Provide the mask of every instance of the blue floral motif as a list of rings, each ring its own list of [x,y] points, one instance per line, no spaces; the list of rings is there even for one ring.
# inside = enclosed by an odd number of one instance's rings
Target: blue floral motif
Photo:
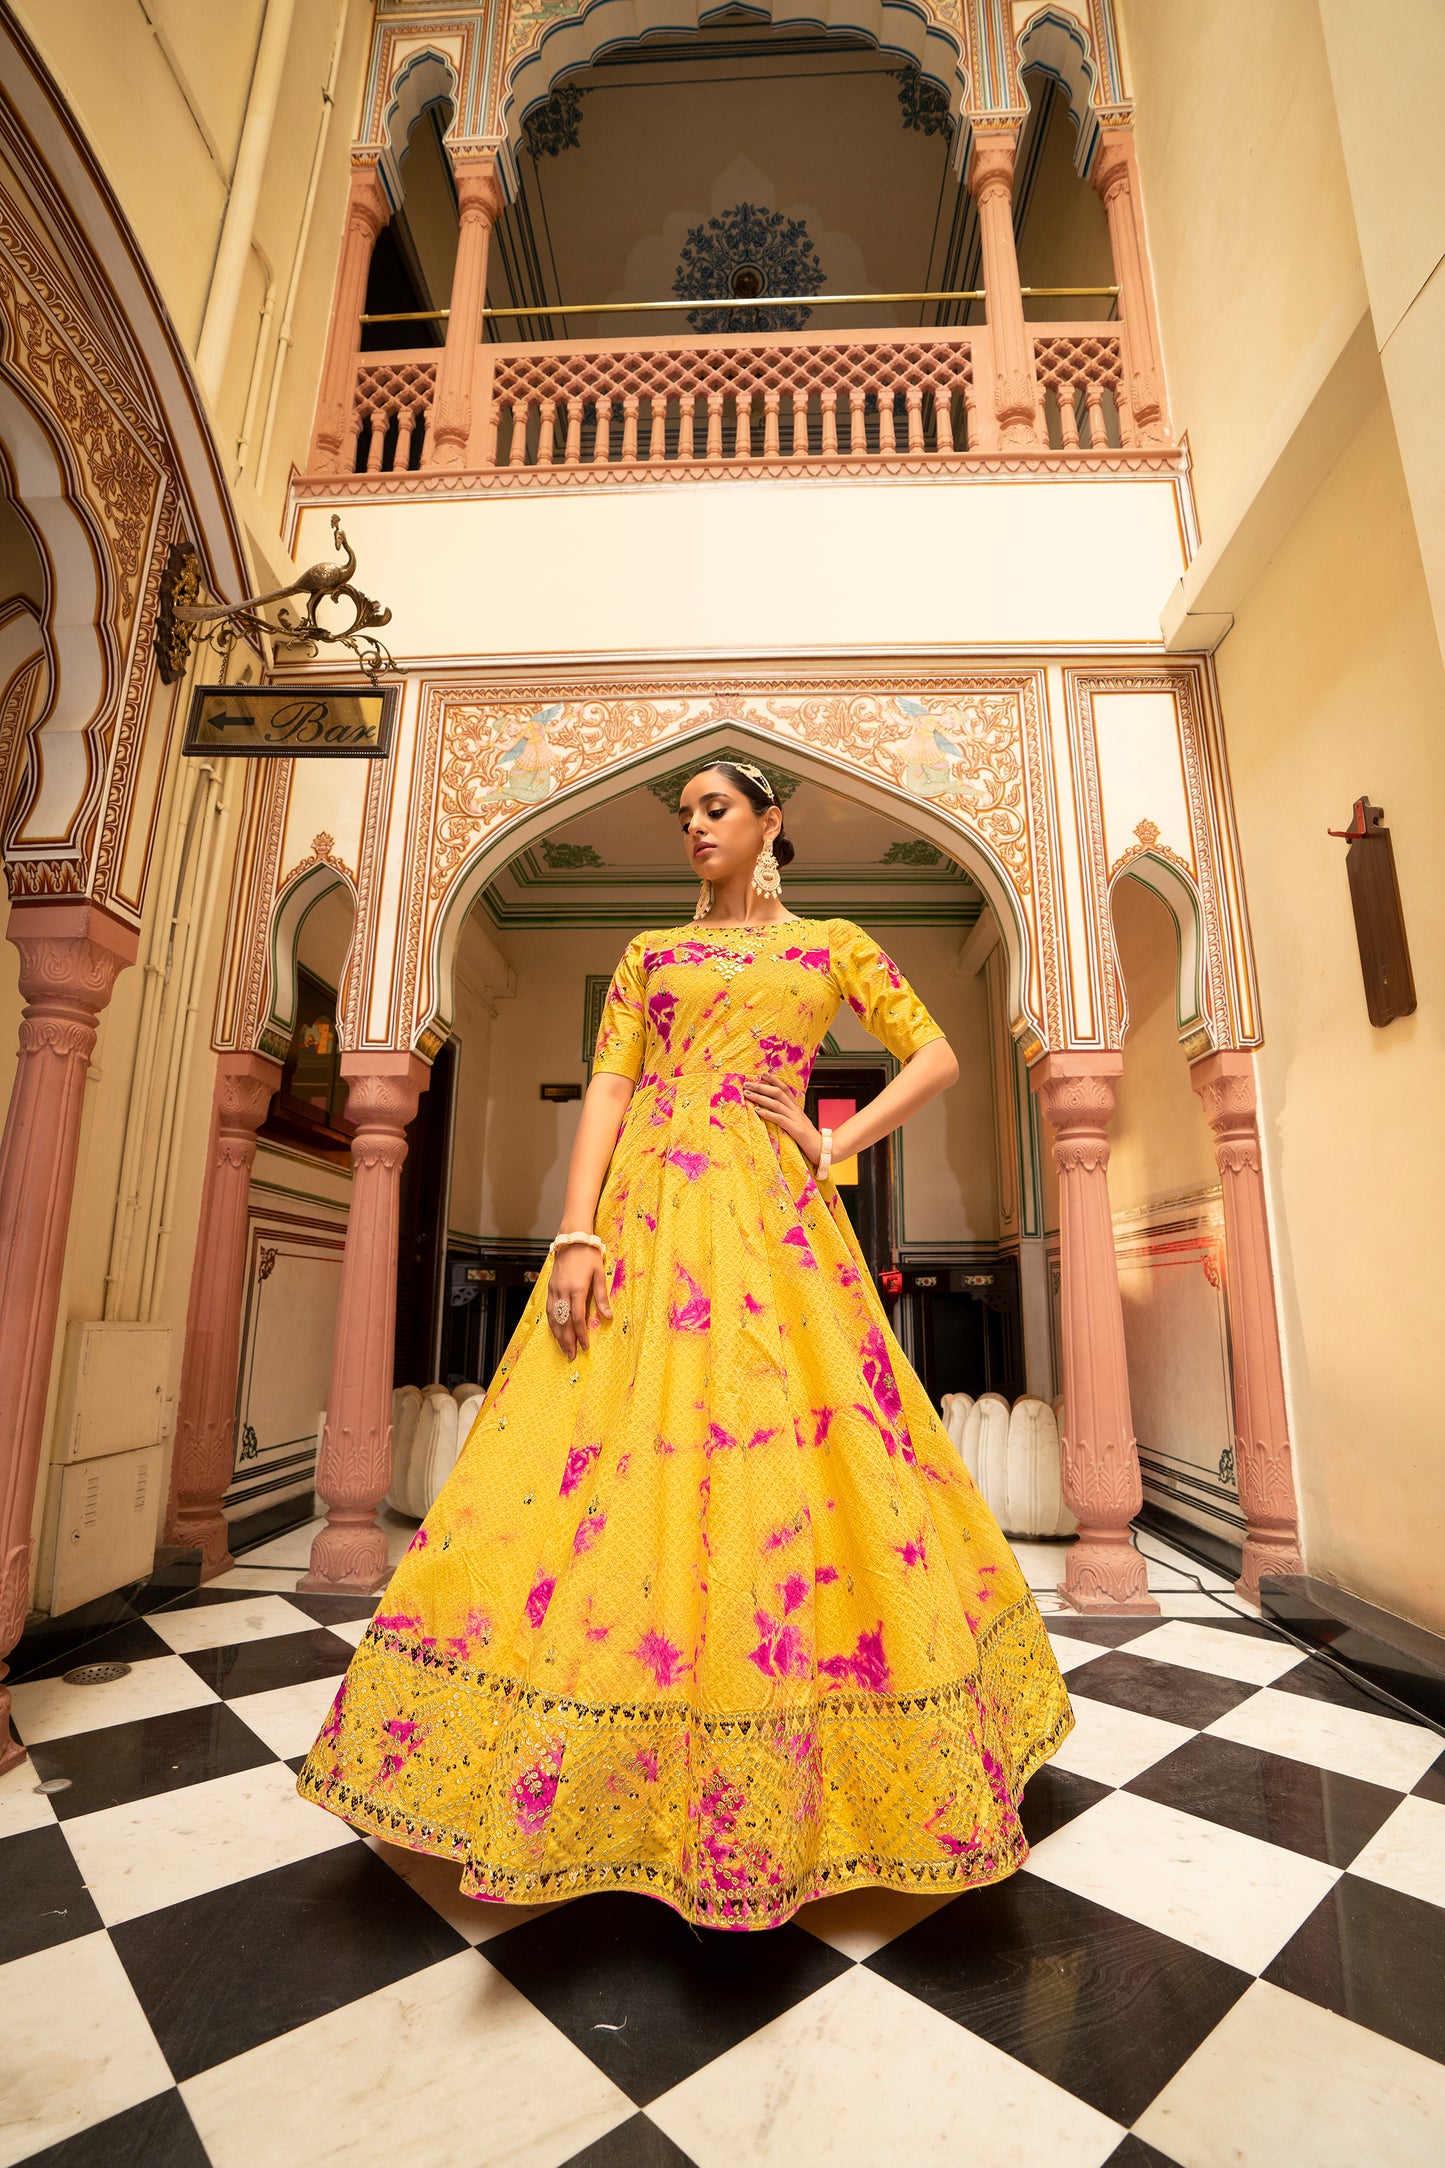
[[[955,123],[946,94],[933,83],[925,79],[916,67],[895,71],[895,78],[900,86],[898,93],[905,128],[929,135],[942,134],[953,135]]]
[[[817,294],[826,279],[804,222],[743,202],[688,232],[672,290],[679,299],[701,300],[751,296]],[[781,330],[801,330],[814,313],[808,307],[761,307],[690,311],[687,322],[698,332]]]
[[[556,157],[563,149],[579,147],[582,89],[563,83],[555,88],[547,100],[528,115],[522,126],[523,145],[535,161],[544,155]]]

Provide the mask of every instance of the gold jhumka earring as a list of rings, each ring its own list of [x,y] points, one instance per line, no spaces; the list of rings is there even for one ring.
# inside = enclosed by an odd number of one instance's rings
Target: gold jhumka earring
[[[712,883],[704,878],[700,884],[700,893],[692,915],[694,921],[701,920],[711,908],[713,897]]]
[[[754,891],[759,897],[773,899],[779,897],[781,886],[781,870],[769,838],[765,843],[756,860],[751,882]]]

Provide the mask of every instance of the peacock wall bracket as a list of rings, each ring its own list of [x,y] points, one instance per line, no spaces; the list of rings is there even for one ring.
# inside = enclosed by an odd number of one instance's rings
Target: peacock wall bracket
[[[163,683],[174,684],[184,675],[194,647],[204,643],[226,657],[240,638],[277,649],[298,649],[314,657],[323,647],[348,649],[368,677],[395,668],[394,660],[373,629],[390,623],[391,613],[352,584],[358,562],[335,513],[330,523],[341,563],[319,562],[304,570],[290,586],[248,597],[233,606],[208,599],[200,559],[189,541],[173,542],[162,579],[156,630],[156,666]],[[334,627],[318,619],[318,608],[337,602],[351,605],[352,621]],[[305,610],[298,615],[283,606],[296,597],[305,597]],[[273,620],[260,613],[270,605],[280,605]]]

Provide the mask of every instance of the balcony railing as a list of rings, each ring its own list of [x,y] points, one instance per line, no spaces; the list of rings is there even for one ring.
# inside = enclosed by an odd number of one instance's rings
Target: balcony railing
[[[476,348],[465,470],[510,485],[672,475],[700,478],[772,470],[898,471],[961,464],[998,451],[988,327],[869,331],[843,339],[825,332],[612,339],[606,342],[489,343]],[[1125,391],[1120,326],[1093,322],[1029,326],[1036,382],[1039,447],[1068,457],[1130,448],[1137,441]],[[430,350],[358,356],[349,465],[359,474],[401,473],[425,468],[439,356]]]

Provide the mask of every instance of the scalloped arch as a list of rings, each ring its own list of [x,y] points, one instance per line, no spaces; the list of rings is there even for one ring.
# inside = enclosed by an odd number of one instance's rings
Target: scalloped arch
[[[779,758],[779,740],[743,716],[712,715],[675,735],[606,766],[555,793],[481,843],[456,868],[437,914],[429,961],[430,994],[413,1035],[414,1048],[445,1037],[450,1027],[455,959],[465,919],[486,884],[512,856],[552,828],[638,784],[647,782],[716,747],[742,739],[756,745],[762,755]],[[817,750],[789,740],[785,752],[789,770],[855,801],[898,817],[965,867],[999,920],[1006,957],[1010,1015],[1043,1043],[1047,1025],[1025,1005],[1032,959],[1030,927],[1012,883],[986,844],[953,815]]]
[[[488,135],[499,139],[498,155],[507,194],[516,194],[516,151],[525,117],[544,103],[560,78],[592,63],[599,55],[667,30],[682,35],[702,29],[721,10],[697,0],[677,0],[662,8],[644,0],[594,0],[570,13],[549,13],[549,0],[512,9],[507,18],[495,109],[489,118]],[[910,61],[945,94],[954,113],[965,116],[970,82],[965,16],[957,0],[854,0],[770,0],[749,10],[761,23],[867,36],[882,50]],[[966,123],[958,128],[958,155],[962,156],[969,131]]]
[[[277,1046],[288,1046],[296,1022],[299,945],[306,918],[334,889],[342,888],[349,896],[353,918],[353,934],[338,990],[337,1011],[339,1027],[347,1012],[346,998],[355,950],[355,933],[359,918],[357,890],[348,872],[329,861],[321,861],[292,878],[278,894],[270,917],[267,985],[258,1040],[262,1050],[274,1053]]]
[[[1176,931],[1176,1029],[1182,1048],[1191,1059],[1228,1043],[1212,1011],[1208,976],[1203,903],[1195,882],[1181,866],[1147,848],[1117,868],[1109,883],[1110,912],[1107,926],[1108,962],[1118,989],[1119,1038],[1121,1046],[1128,1029],[1128,992],[1119,963],[1112,921],[1112,898],[1119,882],[1133,879],[1159,899],[1167,910]]]
[[[1077,18],[1054,6],[1046,6],[1030,17],[1020,30],[1015,41],[1016,67],[1021,81],[1025,68],[1038,69],[1057,83],[1067,96],[1076,124],[1075,169],[1082,178],[1087,172],[1098,144],[1100,129],[1098,117],[1100,73],[1089,33]]]

